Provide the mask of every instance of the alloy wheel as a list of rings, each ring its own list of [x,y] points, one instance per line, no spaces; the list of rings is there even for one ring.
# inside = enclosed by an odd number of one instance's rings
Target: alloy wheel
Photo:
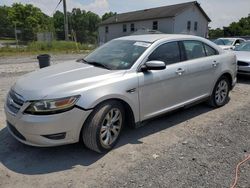
[[[105,147],[110,147],[110,145],[116,141],[120,133],[122,125],[122,116],[121,111],[117,108],[112,108],[106,115],[103,121],[100,132],[100,138],[101,144]]]
[[[220,104],[224,103],[227,98],[228,92],[228,82],[227,84],[226,80],[222,80],[218,83],[215,94],[215,99],[216,103],[220,105]]]

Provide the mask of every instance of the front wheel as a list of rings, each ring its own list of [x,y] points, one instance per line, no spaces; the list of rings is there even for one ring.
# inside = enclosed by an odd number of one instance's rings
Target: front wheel
[[[221,107],[225,105],[228,101],[229,97],[229,90],[230,86],[229,85],[229,81],[227,77],[223,76],[217,81],[217,82],[213,90],[213,92],[209,100],[209,104],[214,107]]]
[[[91,149],[100,153],[109,151],[110,150],[114,147],[118,140],[120,136],[121,131],[123,127],[125,118],[124,109],[121,103],[120,103],[116,101],[110,101],[108,102],[98,106],[93,112],[88,119],[86,123],[83,128],[82,134],[82,138],[85,145],[86,146]]]

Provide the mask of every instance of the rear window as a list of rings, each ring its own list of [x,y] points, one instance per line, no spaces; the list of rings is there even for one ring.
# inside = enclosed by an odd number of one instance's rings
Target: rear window
[[[215,51],[215,49],[211,47],[206,44],[204,44],[205,49],[206,53],[207,56],[211,56],[219,54],[218,53],[216,49]]]
[[[206,56],[206,53],[203,46],[203,43],[198,41],[183,41],[184,47],[186,52],[187,58],[188,60],[204,57]]]

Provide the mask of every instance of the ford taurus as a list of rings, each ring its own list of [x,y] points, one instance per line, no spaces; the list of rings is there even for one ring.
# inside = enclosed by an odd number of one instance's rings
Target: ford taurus
[[[11,88],[8,94],[5,106],[5,110],[8,130],[16,139],[25,144],[44,147],[75,143],[82,140],[85,146],[98,152],[106,152],[113,148],[118,141],[124,126],[137,126],[146,120],[185,106],[202,101],[206,101],[214,107],[221,107],[227,103],[230,90],[232,90],[236,82],[237,65],[235,55],[230,52],[226,52],[213,43],[203,38],[187,35],[175,35],[156,34],[152,35],[141,35],[124,37],[113,40],[98,48],[84,58],[76,61],[67,62],[48,67],[25,75],[19,79]]]

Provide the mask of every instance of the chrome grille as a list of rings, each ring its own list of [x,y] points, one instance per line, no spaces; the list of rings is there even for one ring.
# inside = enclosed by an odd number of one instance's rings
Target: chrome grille
[[[20,109],[24,103],[24,100],[22,96],[16,93],[12,90],[11,90],[8,95],[7,100],[7,106],[12,113],[17,114]]]

